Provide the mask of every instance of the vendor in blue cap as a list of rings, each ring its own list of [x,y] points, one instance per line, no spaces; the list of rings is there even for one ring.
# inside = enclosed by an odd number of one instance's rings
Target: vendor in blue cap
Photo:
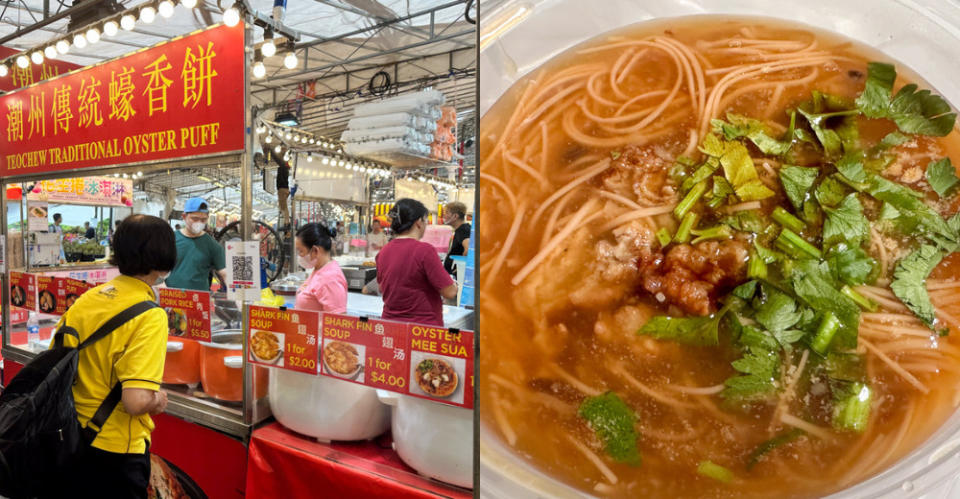
[[[222,284],[226,282],[224,249],[205,231],[209,216],[208,204],[201,198],[190,198],[185,203],[183,211],[184,227],[176,232],[177,255],[175,268],[166,279],[166,286],[172,288],[210,291],[210,270],[215,271]]]

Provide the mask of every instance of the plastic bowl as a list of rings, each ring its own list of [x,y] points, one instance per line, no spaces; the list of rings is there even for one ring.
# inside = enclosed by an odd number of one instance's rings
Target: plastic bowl
[[[920,76],[955,106],[960,104],[960,66],[956,62],[960,48],[960,3],[932,0],[877,0],[870,2],[847,2],[834,0],[780,1],[753,0],[649,0],[642,2],[627,0],[606,0],[601,4],[579,0],[507,0],[486,2],[482,11],[480,41],[480,113],[485,114],[516,81],[558,54],[579,43],[611,30],[650,19],[705,14],[764,16],[796,22],[841,34],[879,50]],[[830,496],[834,498],[910,498],[943,499],[960,496],[960,416],[958,410],[925,442],[893,466],[870,479]],[[480,426],[480,498],[586,497],[590,496],[546,475],[518,456],[489,429]]]

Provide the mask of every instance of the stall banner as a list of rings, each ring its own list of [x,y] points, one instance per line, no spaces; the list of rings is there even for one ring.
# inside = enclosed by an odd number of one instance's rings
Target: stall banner
[[[474,376],[474,332],[449,328],[409,324],[409,373],[410,379],[406,394],[464,408],[473,408]]]
[[[0,78],[0,91],[6,92],[29,86],[34,84],[83,67],[74,63],[53,59],[45,59],[41,65],[30,64],[25,68],[21,68],[15,64],[11,65],[8,75]],[[5,58],[20,53],[20,51],[3,45],[0,49],[0,58]]]
[[[28,230],[31,232],[47,232],[49,229],[48,214],[48,203],[40,201],[28,201],[28,218]]]
[[[37,275],[38,308],[41,313],[48,314],[57,314],[62,315],[62,300],[58,299],[59,290],[62,286],[62,279],[57,278],[45,275]]]
[[[244,149],[245,78],[244,23],[231,27],[220,25],[106,62],[48,80],[0,97],[0,176],[33,174],[236,151]]]
[[[133,179],[127,179],[108,177],[85,177],[50,180],[45,180],[37,183],[28,195],[28,200],[40,200],[52,203],[63,203],[84,205],[129,207],[133,205]]]
[[[406,349],[408,328],[406,324],[394,322],[354,317],[345,315],[324,313],[322,317],[322,330],[323,342],[321,356],[321,375],[340,379],[368,386],[402,393],[406,391],[409,354]]]
[[[319,313],[314,311],[298,310],[256,306],[250,306],[249,313],[248,341],[249,347],[249,362],[317,375]]]
[[[202,341],[210,342],[212,337],[211,328],[211,297],[209,292],[169,288],[161,288],[159,292],[158,303],[166,311],[168,319],[169,335]]]
[[[79,296],[96,286],[87,282],[70,278],[57,278],[58,284],[58,291],[57,314],[62,315],[69,309]]]
[[[36,296],[37,286],[37,275],[18,272],[10,272],[10,295],[11,305],[33,311],[37,310]]]

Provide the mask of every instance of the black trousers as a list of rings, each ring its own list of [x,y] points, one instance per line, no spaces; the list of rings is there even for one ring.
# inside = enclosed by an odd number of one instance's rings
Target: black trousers
[[[75,481],[70,482],[70,494],[62,497],[92,498],[103,499],[146,499],[150,473],[150,462],[149,451],[142,454],[122,454],[109,452],[89,446],[85,451],[82,459],[77,464],[74,470]]]

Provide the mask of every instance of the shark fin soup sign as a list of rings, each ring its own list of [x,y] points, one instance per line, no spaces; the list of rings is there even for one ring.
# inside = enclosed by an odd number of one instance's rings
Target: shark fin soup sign
[[[116,59],[30,86],[0,97],[0,176],[20,175],[159,160],[242,150],[244,146],[244,27],[242,23],[232,27],[221,25],[201,31]]]

